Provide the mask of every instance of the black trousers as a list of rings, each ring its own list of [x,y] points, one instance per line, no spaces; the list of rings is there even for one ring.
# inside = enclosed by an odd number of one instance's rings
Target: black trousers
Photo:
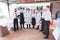
[[[44,32],[46,36],[49,36],[49,31],[50,21],[45,21],[45,23]]]
[[[18,30],[18,19],[14,19],[14,31]]]
[[[42,21],[41,29],[43,32],[45,25],[45,20],[43,18]]]

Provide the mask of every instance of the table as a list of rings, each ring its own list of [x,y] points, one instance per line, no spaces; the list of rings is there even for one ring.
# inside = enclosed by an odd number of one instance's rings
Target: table
[[[54,23],[54,28],[53,35],[55,39],[56,40],[60,40],[60,19],[58,20],[59,19],[53,21]]]

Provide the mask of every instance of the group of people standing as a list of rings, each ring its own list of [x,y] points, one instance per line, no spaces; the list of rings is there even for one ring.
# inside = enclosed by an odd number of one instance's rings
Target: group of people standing
[[[31,23],[33,27],[32,28],[35,29],[39,29],[40,26],[39,26],[41,23],[41,30],[39,31],[42,31],[44,35],[47,35],[43,38],[48,38],[49,34],[49,27],[51,19],[51,13],[49,9],[51,8],[48,6],[46,6],[45,10],[44,8],[41,16],[41,11],[38,7],[36,10],[32,10],[29,8],[23,9],[25,8],[20,8],[20,13],[21,14],[17,15],[18,14],[16,9],[14,9],[15,11],[13,12],[15,12],[13,16],[14,16],[14,22],[13,20],[14,26],[14,31],[19,30],[18,23],[18,16],[20,20],[20,29],[24,29],[23,28],[25,29],[24,24],[25,22],[28,30],[30,28],[31,29]],[[40,22],[42,21],[42,23]],[[41,19],[42,17],[42,20]]]
[[[18,16],[20,20],[20,29],[24,29],[23,28],[25,29],[24,25],[26,22],[27,29],[31,28],[31,24],[32,25],[34,30],[35,26],[36,25],[37,25],[36,29],[39,29],[39,25],[41,20],[40,21],[41,17],[41,14],[40,9],[32,10],[29,8],[23,9],[25,8],[20,8],[20,13],[21,14],[17,15],[18,14],[16,8],[15,10],[14,8],[15,12],[13,16],[15,15],[14,20],[14,31],[17,31],[15,30],[16,28],[15,29],[16,25],[18,25],[17,21],[18,23]],[[15,22],[16,22],[16,23],[15,24]],[[17,28],[18,30],[18,27]]]

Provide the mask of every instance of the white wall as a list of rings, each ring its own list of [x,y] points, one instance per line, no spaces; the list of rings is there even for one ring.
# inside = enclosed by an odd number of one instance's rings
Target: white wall
[[[9,16],[7,5],[8,4],[2,3],[0,1],[0,10],[1,8],[0,12],[1,10],[0,16],[4,16],[6,18],[0,18],[0,25],[7,25],[5,24]]]

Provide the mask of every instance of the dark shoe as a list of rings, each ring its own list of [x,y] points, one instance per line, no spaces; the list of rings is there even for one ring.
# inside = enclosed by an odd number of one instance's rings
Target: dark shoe
[[[40,29],[38,28],[40,27],[36,28],[36,30]]]
[[[32,28],[30,27],[29,27],[30,29]]]
[[[34,27],[33,28],[34,30]]]
[[[39,30],[42,32],[44,30]]]
[[[27,25],[27,30],[28,28],[28,23]]]
[[[36,28],[37,31],[39,28]]]
[[[36,29],[37,31],[39,29],[39,25]]]

